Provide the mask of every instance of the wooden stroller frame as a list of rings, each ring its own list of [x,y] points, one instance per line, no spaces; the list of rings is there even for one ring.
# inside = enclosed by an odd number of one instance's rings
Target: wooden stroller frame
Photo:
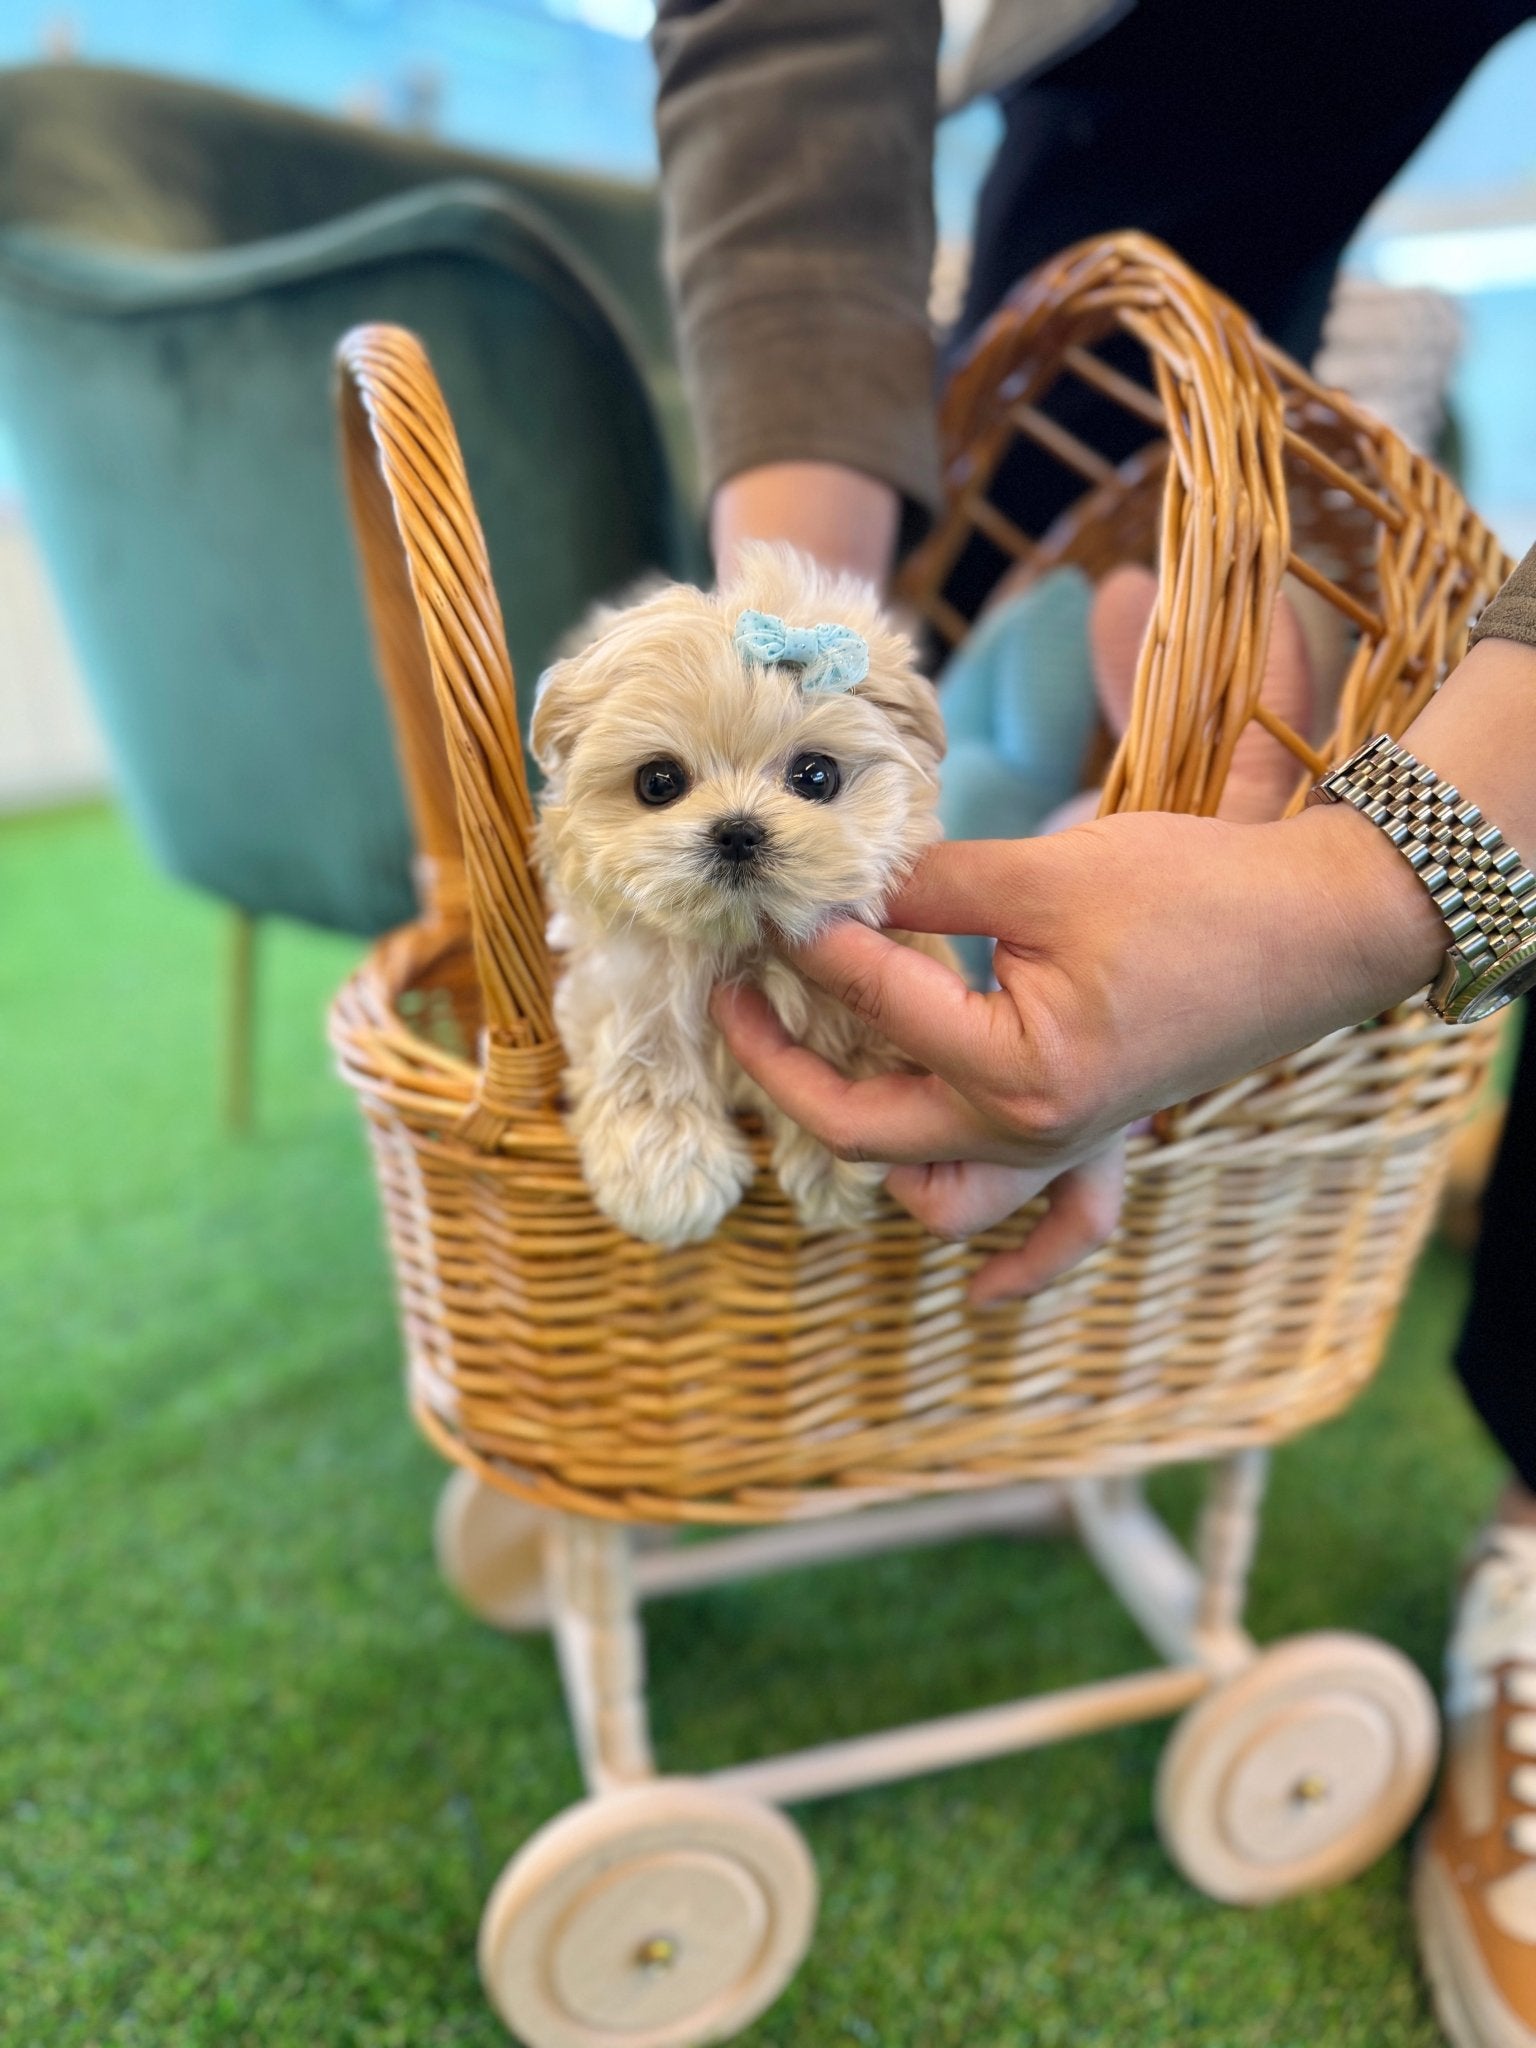
[[[1147,1503],[1136,1478],[1022,1485],[653,1549],[639,1549],[627,1527],[571,1515],[546,1518],[544,1594],[526,1608],[524,1625],[536,1625],[543,1605],[557,1649],[571,1721],[588,1789],[596,1794],[655,1775],[645,1704],[642,1605],[647,1601],[783,1571],[994,1533],[1020,1537],[1076,1532],[1104,1579],[1164,1662],[1155,1668],[742,1764],[709,1773],[710,1781],[782,1807],[1029,1749],[1099,1730],[1173,1715],[1259,1655],[1242,1622],[1248,1575],[1259,1532],[1268,1453],[1257,1449],[1227,1458],[1213,1466],[1198,1529],[1195,1561]]]

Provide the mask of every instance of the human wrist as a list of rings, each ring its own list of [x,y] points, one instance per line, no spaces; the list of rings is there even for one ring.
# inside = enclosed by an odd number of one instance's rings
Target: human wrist
[[[1315,1001],[1314,1020],[1327,1026],[1358,1021],[1413,997],[1436,978],[1453,937],[1429,891],[1389,836],[1348,802],[1314,804],[1282,824],[1258,827],[1267,842],[1254,850],[1255,905],[1268,904],[1261,942],[1272,984],[1289,992],[1288,1008]],[[1410,726],[1400,742],[1424,767],[1479,808],[1522,856],[1536,848],[1536,779],[1527,738],[1536,697],[1536,648],[1491,638],[1475,647]]]
[[[1313,805],[1273,829],[1287,836],[1284,871],[1305,924],[1304,940],[1328,1003],[1337,1010],[1339,1024],[1362,1021],[1414,996],[1434,978],[1451,937],[1428,891],[1385,833],[1347,803]]]
[[[732,575],[741,547],[753,541],[780,541],[797,547],[827,568],[849,572],[882,586],[893,563],[901,503],[895,488],[864,472],[838,464],[808,461],[767,464],[730,477],[716,493],[711,510],[711,535],[718,573],[722,581]]]
[[[1536,728],[1536,649],[1518,642],[1490,638],[1473,648],[1403,735],[1401,744],[1443,781],[1455,785],[1465,801],[1476,804],[1524,858],[1536,857],[1536,750],[1530,737]]]

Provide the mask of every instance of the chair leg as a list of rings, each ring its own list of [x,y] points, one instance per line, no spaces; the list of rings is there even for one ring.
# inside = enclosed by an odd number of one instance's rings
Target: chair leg
[[[223,1107],[226,1130],[237,1134],[249,1131],[253,1118],[253,1086],[258,920],[240,907],[232,907],[227,930],[224,1031]]]

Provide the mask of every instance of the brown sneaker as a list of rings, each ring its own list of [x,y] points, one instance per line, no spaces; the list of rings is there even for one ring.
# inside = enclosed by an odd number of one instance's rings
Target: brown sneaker
[[[1447,1758],[1437,1801],[1420,1842],[1413,1881],[1422,1962],[1442,2027],[1455,2048],[1536,2048],[1536,1529],[1496,1524],[1487,1531],[1464,1581],[1447,1660]]]

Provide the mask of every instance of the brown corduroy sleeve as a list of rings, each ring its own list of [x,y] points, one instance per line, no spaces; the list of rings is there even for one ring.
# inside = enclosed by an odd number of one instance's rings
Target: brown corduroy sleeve
[[[1469,646],[1485,638],[1507,639],[1536,647],[1536,547],[1533,547],[1512,572],[1496,595],[1484,609],[1469,636]]]
[[[940,7],[932,0],[662,0],[653,39],[668,274],[706,490],[747,468],[786,459],[837,462],[879,477],[919,504],[933,506],[940,495],[934,409],[934,350],[925,310],[933,250],[932,161]]]

